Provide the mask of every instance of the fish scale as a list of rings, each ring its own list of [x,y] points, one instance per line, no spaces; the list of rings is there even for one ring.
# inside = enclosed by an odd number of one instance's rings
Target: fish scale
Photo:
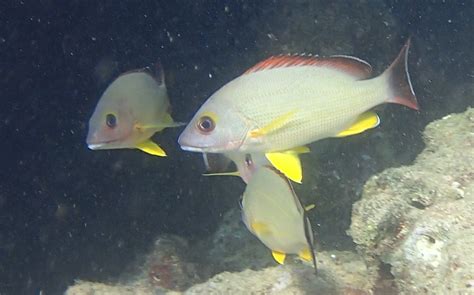
[[[254,89],[254,91],[240,91],[234,92],[237,97],[233,101],[236,108],[252,120],[255,125],[251,128],[257,128],[267,125],[273,119],[279,117],[294,109],[295,113],[286,126],[265,136],[265,140],[257,149],[263,148],[267,150],[284,150],[326,137],[333,136],[350,125],[363,112],[384,101],[386,89],[385,84],[378,80],[357,81],[351,76],[335,70],[331,73],[326,69],[307,66],[283,70],[271,70],[272,73],[264,72],[259,72],[246,75],[235,80],[235,85],[228,85],[240,89]],[[254,151],[255,147],[242,145],[241,150]],[[288,86],[296,82],[298,85],[292,87]],[[288,76],[293,77],[288,84]],[[232,99],[230,94],[227,99]],[[348,88],[351,91],[343,91]]]

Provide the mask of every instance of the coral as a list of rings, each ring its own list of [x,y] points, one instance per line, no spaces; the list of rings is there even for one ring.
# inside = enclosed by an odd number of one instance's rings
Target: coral
[[[353,238],[358,250],[364,257],[372,274],[377,274],[381,263],[388,264],[400,293],[405,294],[424,293],[428,294],[461,293],[474,292],[473,288],[470,284],[474,278],[474,257],[471,253],[474,249],[474,221],[472,213],[474,209],[474,173],[471,166],[474,161],[474,109],[469,109],[461,114],[450,115],[427,126],[424,135],[426,147],[411,166],[389,169],[371,178],[364,187],[361,200],[353,205],[352,222],[349,233]]]

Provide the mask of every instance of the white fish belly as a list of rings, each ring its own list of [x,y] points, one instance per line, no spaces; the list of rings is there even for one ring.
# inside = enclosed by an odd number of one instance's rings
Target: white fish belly
[[[247,138],[246,142],[241,146],[241,150],[254,151],[273,151],[284,150],[311,143],[320,139],[334,136],[351,125],[359,115],[373,107],[384,102],[387,96],[388,87],[383,76],[368,80],[358,81],[351,76],[336,70],[308,66],[274,69],[241,76],[228,85],[228,91],[233,93],[226,96],[234,101],[241,114],[251,121],[255,129],[265,127],[273,121],[289,113],[292,114],[285,125],[268,133],[262,137],[253,139]]]

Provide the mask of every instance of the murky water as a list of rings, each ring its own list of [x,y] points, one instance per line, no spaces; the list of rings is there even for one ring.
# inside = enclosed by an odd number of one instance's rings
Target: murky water
[[[313,225],[318,250],[354,250],[355,246],[347,231],[351,223],[352,204],[360,199],[364,184],[370,177],[387,169],[411,164],[424,147],[422,132],[428,123],[452,113],[458,113],[473,105],[472,91],[474,53],[472,49],[474,8],[470,2],[408,1],[211,1],[139,1],[57,2],[59,1],[10,1],[0,4],[0,134],[3,141],[0,164],[0,294],[60,294],[77,279],[108,282],[117,280],[133,270],[158,237],[168,234],[180,236],[200,253],[208,251],[226,213],[239,207],[239,198],[246,186],[236,177],[201,177],[205,169],[201,154],[182,151],[176,141],[182,129],[167,129],[153,137],[168,153],[168,158],[157,158],[135,150],[90,151],[86,146],[87,123],[100,96],[110,82],[122,72],[151,65],[159,59],[163,65],[174,120],[187,123],[197,110],[212,93],[256,63],[272,55],[292,53],[309,53],[323,55],[353,55],[370,62],[376,75],[381,73],[390,63],[408,38],[412,40],[408,63],[413,84],[421,109],[419,113],[400,106],[387,105],[376,108],[382,123],[375,129],[353,137],[321,140],[311,145],[312,154],[302,156],[305,182],[295,190],[304,203],[317,205],[308,215]],[[203,277],[213,275],[217,270],[208,265]],[[226,270],[221,264],[218,271]]]

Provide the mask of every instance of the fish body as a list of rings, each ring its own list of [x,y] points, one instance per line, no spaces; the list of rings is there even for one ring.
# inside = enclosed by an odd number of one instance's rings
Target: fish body
[[[101,97],[89,121],[89,128],[87,138],[88,147],[93,150],[108,149],[137,148],[148,153],[159,156],[167,155],[158,145],[150,140],[154,134],[168,127],[174,127],[182,125],[173,121],[169,113],[170,105],[164,80],[164,75],[161,70],[155,78],[147,70],[143,69],[124,73],[110,84]]]
[[[267,166],[262,166],[255,171],[250,179],[243,195],[241,204],[242,210],[242,219],[248,229],[264,244],[271,250],[274,258],[281,264],[284,262],[286,254],[295,254],[304,260],[313,262],[316,268],[316,261],[314,256],[313,243],[313,235],[310,223],[305,213],[305,211],[288,180],[276,170]]]
[[[375,114],[361,125],[358,118],[375,106],[387,102],[403,104],[412,108],[418,109],[406,66],[409,41],[390,67],[380,76],[370,79],[371,68],[369,64],[359,59],[346,56],[335,56],[326,58],[295,56],[280,56],[272,57],[247,70],[244,74],[225,85],[211,96],[201,107],[181,135],[178,141],[184,150],[203,152],[219,152],[238,151],[244,153],[260,152],[264,153],[284,151],[305,145],[323,138],[352,135],[374,127],[380,122]],[[348,128],[353,131],[344,133]]]

